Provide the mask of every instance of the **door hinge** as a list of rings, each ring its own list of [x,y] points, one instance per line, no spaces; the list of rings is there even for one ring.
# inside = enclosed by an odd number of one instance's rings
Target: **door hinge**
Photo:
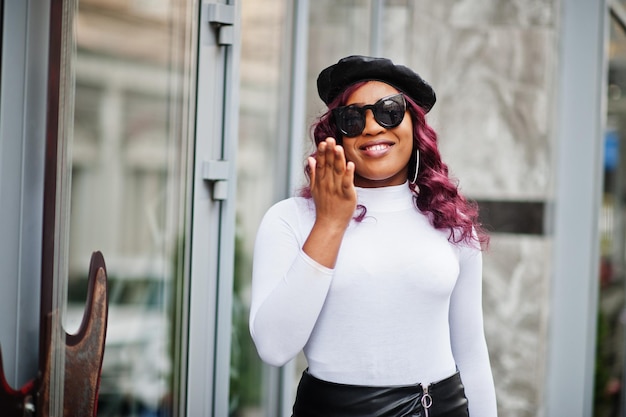
[[[216,28],[217,32],[218,45],[232,45],[234,41],[235,5],[230,5],[215,3],[203,3],[206,10],[205,14],[208,23]]]
[[[213,200],[226,200],[228,196],[228,179],[229,177],[230,165],[228,161],[220,160],[211,160],[202,162],[202,175],[203,179],[211,182],[213,186],[212,195]]]

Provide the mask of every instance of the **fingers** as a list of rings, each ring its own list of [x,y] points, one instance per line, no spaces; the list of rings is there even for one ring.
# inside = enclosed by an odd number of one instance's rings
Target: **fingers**
[[[351,220],[356,206],[357,197],[354,185],[355,166],[354,162],[347,162],[343,147],[337,144],[334,138],[327,138],[326,140],[318,144],[316,156],[308,158],[308,164],[310,172],[310,189],[316,209],[316,220],[319,224],[332,225],[342,227],[346,227]]]
[[[346,170],[346,159],[344,150],[341,145],[336,145],[334,149],[334,157],[333,166],[334,170],[337,175],[344,175]]]
[[[333,171],[336,175],[344,175],[346,168],[346,161],[344,151],[342,146],[336,144],[335,138],[328,138],[319,144],[316,157],[318,177],[328,176],[331,181],[335,177],[332,175]]]
[[[346,163],[346,175],[343,176],[342,181],[342,186],[344,190],[349,191],[353,190],[355,169],[355,165],[354,162],[350,161]]]
[[[328,146],[327,142],[324,141],[319,144],[317,148],[317,152],[315,157],[316,161],[316,169],[320,171],[321,174],[323,174],[326,165],[326,161],[327,157],[326,154]]]
[[[309,158],[308,163],[311,174],[310,182],[311,188],[318,196],[327,195],[336,195],[340,198],[345,198],[352,199],[355,193],[354,184],[355,166],[353,162],[346,162],[346,158],[344,150],[342,146],[337,144],[335,139],[329,137],[324,141],[319,143],[316,156]]]
[[[308,170],[310,178],[310,186],[311,188],[315,187],[316,173],[316,167],[317,163],[316,159],[311,156],[307,158]]]
[[[321,142],[318,146],[316,158],[317,162],[317,168],[320,175],[318,176],[323,176],[330,175],[331,172],[336,169],[335,167],[339,162],[337,156],[338,146],[334,138],[327,138],[325,141]],[[344,163],[345,165],[345,158]]]

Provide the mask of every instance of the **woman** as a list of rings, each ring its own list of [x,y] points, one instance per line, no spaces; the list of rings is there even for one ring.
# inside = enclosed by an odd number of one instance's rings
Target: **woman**
[[[363,416],[381,417],[402,416],[491,417],[496,415],[495,393],[483,328],[481,300],[482,262],[480,245],[488,240],[479,227],[476,210],[459,194],[441,160],[434,131],[426,124],[425,115],[435,103],[434,91],[417,73],[386,59],[350,55],[322,71],[318,79],[318,92],[329,108],[313,128],[317,152],[307,160],[310,183],[303,196],[284,200],[271,208],[262,221],[255,246],[250,330],[261,358],[271,365],[282,366],[303,349],[309,366],[301,378],[294,407],[294,417]]]

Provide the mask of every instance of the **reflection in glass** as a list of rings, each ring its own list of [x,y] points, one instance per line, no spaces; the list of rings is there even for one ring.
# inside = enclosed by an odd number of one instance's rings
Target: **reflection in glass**
[[[604,182],[601,213],[599,221],[600,231],[600,256],[598,316],[594,394],[594,417],[605,417],[623,415],[624,387],[623,380],[625,345],[624,325],[626,321],[625,298],[625,279],[626,265],[625,242],[626,232],[624,219],[626,191],[625,147],[623,141],[626,136],[626,100],[622,93],[626,88],[626,36],[623,29],[612,19],[610,32],[608,85],[607,128],[604,138]]]
[[[286,6],[285,0],[251,0],[242,3],[242,50],[240,68],[240,95],[237,200],[237,226],[233,304],[233,331],[231,355],[231,374],[230,395],[231,417],[271,416],[272,384],[269,379],[270,370],[261,363],[249,334],[248,322],[252,253],[257,228],[264,213],[274,202],[285,197],[286,183],[286,158],[288,154],[288,145],[280,130],[287,126],[287,111],[281,107],[281,97],[289,88],[284,59]]]
[[[91,251],[100,250],[104,253],[109,279],[109,318],[98,409],[98,416],[143,416],[172,415],[173,377],[175,370],[174,346],[176,326],[172,319],[176,310],[174,294],[179,277],[178,252],[184,240],[181,223],[185,208],[187,138],[181,132],[184,119],[184,48],[180,44],[191,26],[184,22],[187,0],[121,1],[79,0],[76,22],[76,71],[74,137],[71,147],[72,161],[69,272],[67,321],[70,331],[77,327],[81,317],[86,291],[86,276]]]

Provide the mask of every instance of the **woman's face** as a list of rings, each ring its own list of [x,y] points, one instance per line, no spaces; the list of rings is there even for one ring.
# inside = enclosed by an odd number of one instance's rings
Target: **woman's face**
[[[367,188],[379,187],[403,184],[407,180],[409,160],[413,151],[413,129],[411,117],[405,112],[404,118],[400,124],[393,128],[385,128],[378,124],[373,115],[369,108],[365,113],[365,126],[361,134],[355,137],[343,137],[342,142],[347,160],[355,163],[355,186]],[[398,93],[397,89],[385,83],[377,81],[369,81],[349,96],[345,105],[355,104],[360,106],[376,103],[379,99]]]

